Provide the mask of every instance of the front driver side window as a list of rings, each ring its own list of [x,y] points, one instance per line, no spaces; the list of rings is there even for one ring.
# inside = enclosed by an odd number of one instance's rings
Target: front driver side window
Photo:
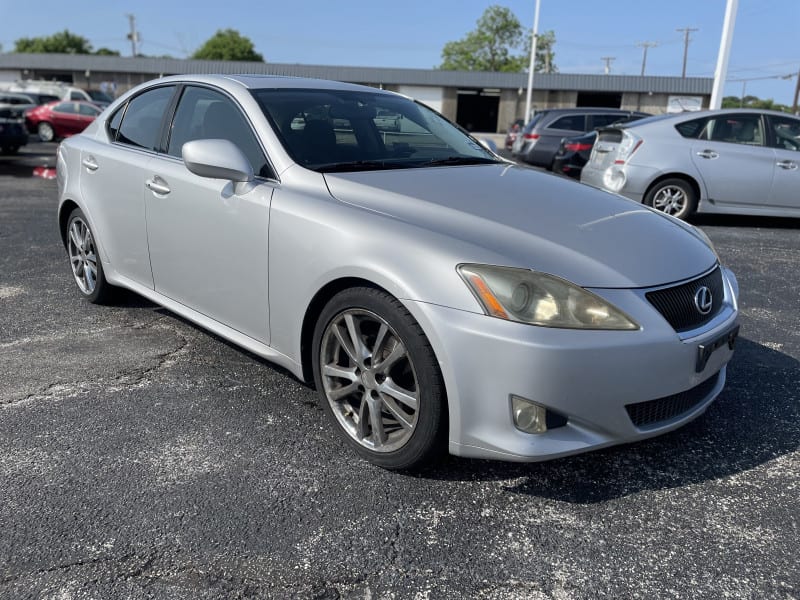
[[[172,123],[167,153],[178,158],[182,158],[182,147],[187,142],[199,139],[225,139],[237,146],[248,159],[256,176],[269,178],[273,176],[271,169],[252,129],[239,108],[226,95],[207,88],[190,86],[183,91]]]

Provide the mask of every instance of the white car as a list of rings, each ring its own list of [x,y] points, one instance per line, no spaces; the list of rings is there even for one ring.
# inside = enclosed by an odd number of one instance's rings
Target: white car
[[[82,133],[61,143],[58,154],[59,223],[77,289],[91,302],[108,302],[115,286],[126,287],[315,384],[331,423],[362,457],[389,469],[418,467],[447,449],[454,455],[521,461],[542,460],[649,437],[675,429],[702,414],[722,390],[738,330],[737,283],[700,230],[630,201],[505,162],[434,111],[397,94],[365,87],[325,81],[255,76],[174,76],[144,84],[118,99]],[[402,132],[381,131],[381,113],[401,115]]]

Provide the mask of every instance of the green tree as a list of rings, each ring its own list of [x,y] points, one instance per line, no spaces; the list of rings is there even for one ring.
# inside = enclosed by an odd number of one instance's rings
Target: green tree
[[[92,54],[92,47],[87,38],[70,32],[66,29],[63,31],[49,36],[45,36],[29,38],[20,38],[15,41],[15,52],[20,53],[55,53],[78,54]]]
[[[263,62],[263,56],[255,51],[253,43],[250,39],[242,35],[234,29],[219,30],[196,51],[191,57],[195,59]]]
[[[518,72],[526,69],[529,63],[530,42],[532,33],[526,30],[511,10],[505,7],[494,5],[487,8],[477,22],[477,28],[460,40],[446,43],[442,51],[442,62],[439,69],[450,70]],[[553,49],[555,35],[552,30],[538,35],[536,71],[556,72]]]
[[[118,51],[103,47],[101,47],[94,52],[95,55],[108,56],[120,56],[120,52]]]
[[[773,110],[791,113],[791,107],[777,103],[772,99],[761,99],[755,96],[749,95],[743,97],[737,96],[727,96],[723,98],[721,108],[747,108],[756,109]]]

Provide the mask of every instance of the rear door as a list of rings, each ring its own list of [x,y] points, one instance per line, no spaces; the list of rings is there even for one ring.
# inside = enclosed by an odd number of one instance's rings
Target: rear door
[[[766,145],[765,127],[761,115],[750,113],[733,114],[729,113],[716,116],[708,120],[699,138],[691,143],[691,159],[701,176],[709,201],[713,204],[729,208],[763,207],[768,205],[774,170],[775,151]]]
[[[100,136],[86,137],[82,141],[80,185],[89,213],[106,254],[117,273],[152,290],[153,281],[147,244],[147,233],[145,213],[145,183],[149,172],[146,168],[153,159],[161,136],[162,123],[175,90],[175,85],[152,88],[136,96],[116,111],[105,126],[109,139],[100,139]],[[104,232],[114,232],[113,237]]]
[[[770,205],[777,208],[785,208],[800,209],[800,119],[790,117],[768,115],[767,119],[769,124],[770,143],[775,149],[775,168],[770,197]]]

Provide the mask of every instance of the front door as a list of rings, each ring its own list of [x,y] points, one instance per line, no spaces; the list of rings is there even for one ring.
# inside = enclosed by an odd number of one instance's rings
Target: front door
[[[208,88],[192,86],[185,88],[175,113],[166,155],[160,155],[150,163],[146,204],[150,257],[156,291],[194,310],[265,344],[269,343],[268,306],[268,233],[270,201],[275,184],[264,177],[266,160],[255,135],[244,115],[232,100],[220,92]],[[183,143],[200,138],[223,138],[235,143],[251,161],[258,178],[250,190],[239,195],[231,181],[196,176],[187,169],[180,156]]]
[[[800,210],[800,119],[796,118],[770,115],[769,119],[772,136],[772,144],[775,148],[775,168],[770,197],[770,204],[776,208],[787,208]]]

